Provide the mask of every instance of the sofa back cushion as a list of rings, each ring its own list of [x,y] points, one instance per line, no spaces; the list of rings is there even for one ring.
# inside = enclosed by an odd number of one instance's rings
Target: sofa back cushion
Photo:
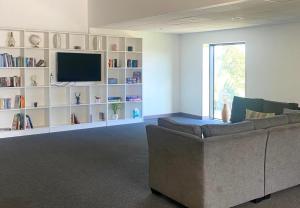
[[[292,109],[297,110],[298,108],[298,104],[296,103],[287,103],[279,102],[264,100],[263,103],[263,111],[261,112],[270,113],[276,113],[274,114],[279,115],[283,114],[284,108]]]
[[[195,135],[199,137],[202,137],[202,130],[200,126],[194,125],[180,124],[173,120],[169,118],[159,118],[158,121],[158,125],[162,127],[178,131],[183,132],[190,134]]]
[[[254,130],[254,127],[253,122],[247,121],[243,121],[245,122],[226,124],[212,124],[201,126],[203,134],[203,135],[205,138],[210,137],[217,136],[234,134],[244,132],[250,131]]]
[[[284,115],[280,115],[273,117],[269,118],[259,119],[253,119],[249,120],[252,121],[255,129],[265,129],[273,127],[287,125],[289,123],[288,116]]]
[[[245,98],[235,96],[233,100],[232,107],[230,122],[235,123],[240,122],[245,120],[246,110],[247,109],[259,112],[262,112],[263,103],[263,99],[259,99]]]
[[[296,123],[300,123],[300,110],[294,110],[285,108],[283,113],[288,116],[289,123],[292,124]]]
[[[245,118],[246,120],[253,119],[260,119],[274,117],[275,115],[275,113],[268,113],[258,112],[247,109],[246,110],[246,118]]]

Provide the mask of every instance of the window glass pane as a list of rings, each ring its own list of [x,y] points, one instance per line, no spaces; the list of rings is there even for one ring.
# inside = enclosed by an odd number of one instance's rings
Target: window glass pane
[[[233,98],[235,96],[245,96],[245,44],[233,44],[231,45],[218,45],[214,46],[214,102],[213,106],[214,112],[214,118],[222,119],[222,111],[224,103],[227,103],[229,108],[231,107]],[[230,114],[230,108],[229,111]]]

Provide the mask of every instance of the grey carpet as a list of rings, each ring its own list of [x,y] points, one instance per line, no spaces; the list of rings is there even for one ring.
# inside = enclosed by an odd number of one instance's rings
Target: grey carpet
[[[76,131],[16,138],[0,139],[0,208],[151,208],[175,208],[179,206],[163,197],[152,195],[147,185],[147,145],[144,124],[128,125]],[[274,195],[272,199],[257,205],[250,203],[238,207],[240,208],[295,208],[300,206],[300,186]]]

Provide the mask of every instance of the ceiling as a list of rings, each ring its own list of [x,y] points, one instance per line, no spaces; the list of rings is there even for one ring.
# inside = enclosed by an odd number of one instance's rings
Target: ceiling
[[[155,16],[123,22],[106,25],[106,28],[130,30],[137,30],[172,33],[183,33],[200,32],[229,29],[262,25],[283,23],[296,21],[300,21],[300,0],[236,0],[234,1],[228,1],[227,3],[212,5],[205,7],[197,8],[190,10],[172,12],[167,14]]]

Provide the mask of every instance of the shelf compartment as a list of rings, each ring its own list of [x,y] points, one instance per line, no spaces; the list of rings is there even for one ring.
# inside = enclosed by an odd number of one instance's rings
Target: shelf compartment
[[[86,50],[86,39],[85,34],[81,33],[70,33],[69,36],[69,49],[82,50]],[[79,49],[75,49],[76,46],[77,48],[77,46],[81,48]]]
[[[130,53],[130,52],[133,53],[142,53],[142,39],[140,38],[134,38],[128,37],[130,38],[126,38],[126,51]],[[128,47],[132,47],[132,51],[130,51],[129,52]]]
[[[108,98],[111,97],[121,97],[121,102],[124,102],[125,100],[125,85],[108,85]]]
[[[120,105],[120,109],[118,115],[118,120],[126,119],[125,118],[125,103],[109,103],[108,106],[108,114],[107,119],[110,120],[117,120],[115,119],[114,119],[114,115],[112,114],[114,114],[112,109],[112,105],[114,104],[118,104]]]
[[[125,70],[108,70],[108,79],[110,78],[114,78],[117,79],[118,83],[117,81],[117,84],[124,84],[125,82]],[[110,83],[108,81],[106,82]]]
[[[105,36],[97,35],[90,35],[89,34],[88,39],[89,44],[87,49],[93,51],[105,51],[106,49],[106,38]]]
[[[56,32],[51,32],[49,35],[49,48],[52,49],[59,50],[68,49],[69,45],[68,43],[69,41],[68,33]],[[55,45],[55,43],[57,40],[57,45]],[[58,35],[58,39],[57,37]]]
[[[27,70],[26,68],[25,77],[25,86],[28,87],[35,87],[34,84],[34,79],[36,83],[37,85],[35,86],[46,87],[44,86],[49,86],[49,77],[48,70]]]
[[[66,87],[51,87],[50,92],[50,105],[53,106],[61,106],[70,105],[70,88]]]
[[[105,87],[101,86],[91,86],[90,89],[90,103],[93,104],[105,103],[107,101],[107,97],[106,92],[107,94],[106,85]],[[100,98],[100,100],[98,99],[96,98]]]
[[[33,127],[33,129],[38,128],[49,127],[49,110],[48,108],[44,109],[40,108],[41,109],[30,109],[26,110],[26,114],[30,117]],[[30,129],[29,124],[27,124],[27,129]]]
[[[125,38],[123,37],[108,37],[108,51],[125,51]]]
[[[0,45],[3,49],[3,47],[8,47],[8,42],[9,33],[11,32],[13,33],[13,37],[15,41],[15,47],[9,47],[9,48],[13,49],[16,48],[20,48],[24,46],[24,38],[23,40],[24,35],[24,31],[22,30],[0,30]]]
[[[36,31],[25,31],[24,38],[24,46],[27,48],[35,48],[30,41],[31,34],[32,35],[36,35],[40,38],[40,42],[38,46],[38,48],[49,48],[48,42],[48,38],[49,34],[48,32]]]
[[[77,96],[80,94],[80,104],[89,104],[89,87],[83,86],[72,86],[71,89],[71,105],[76,105],[77,102],[76,97]]]
[[[89,123],[90,122],[89,107],[90,106],[73,106],[71,107],[71,111],[72,115],[73,113],[75,114],[77,118],[80,123],[81,124],[85,123]]]
[[[126,102],[126,119],[141,119],[142,117],[142,102]],[[134,115],[134,110],[137,109],[139,113],[139,115]]]
[[[92,122],[105,122],[107,118],[106,119],[107,115],[107,106],[105,105],[94,105],[92,106],[91,107],[91,115],[90,113],[91,119],[90,117],[91,121]]]
[[[70,107],[51,107],[50,112],[50,126],[54,126],[69,125],[71,124],[71,120]]]
[[[9,132],[10,130],[8,129],[11,129],[11,131],[15,131],[12,129],[13,119],[14,121],[14,116],[18,113],[20,113],[24,115],[25,111],[22,109],[15,109],[17,110],[9,111],[0,111],[0,118],[1,116],[0,123],[0,133],[5,132]],[[23,126],[25,127],[25,123]],[[22,130],[21,128],[20,130]]]
[[[34,103],[37,102],[37,107],[42,106],[48,106],[49,104],[49,88],[32,88],[28,90],[26,90],[26,96],[25,98],[26,108],[29,108],[34,107]]]

